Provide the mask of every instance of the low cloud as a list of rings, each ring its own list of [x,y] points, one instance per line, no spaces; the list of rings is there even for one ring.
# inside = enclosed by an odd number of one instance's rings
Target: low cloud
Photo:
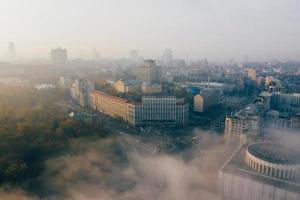
[[[216,182],[217,178],[217,171],[226,158],[226,152],[231,153],[221,142],[220,137],[214,136],[200,135],[197,130],[194,135],[199,141],[194,147],[179,153],[165,153],[160,151],[163,145],[159,138],[146,140],[140,137],[124,135],[119,137],[96,141],[82,140],[75,140],[72,144],[68,153],[62,156],[47,161],[47,167],[42,177],[42,182],[44,182],[51,192],[43,199],[52,200],[58,200],[62,199],[71,200],[159,200],[198,200],[200,199],[219,200],[220,198],[217,194]],[[34,200],[38,198],[31,197],[25,193],[20,192],[18,193],[6,194],[1,199],[10,200],[15,198],[8,195],[17,195],[15,199]]]

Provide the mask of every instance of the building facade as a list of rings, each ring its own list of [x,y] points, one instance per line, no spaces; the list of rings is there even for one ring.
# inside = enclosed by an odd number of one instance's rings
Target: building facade
[[[189,106],[188,104],[175,98],[177,97],[143,97],[141,103],[132,102],[126,99],[117,97],[98,91],[91,91],[89,97],[90,103],[90,107],[97,111],[108,115],[115,118],[119,118],[128,123],[134,127],[140,126],[145,124],[160,123],[182,126],[186,125],[188,123],[189,115]]]
[[[116,81],[114,85],[115,90],[120,93],[124,93],[139,92],[141,89],[141,81],[135,80],[125,80],[119,79],[121,80]]]
[[[216,105],[219,103],[219,99],[220,95],[218,90],[214,89],[202,89],[199,95],[194,96],[194,111],[197,112],[204,112],[211,108],[211,107]]]
[[[137,79],[144,82],[155,82],[157,83],[161,81],[161,67],[156,65],[156,62],[153,60],[152,60],[148,59],[150,60],[145,60],[144,66],[137,68]]]
[[[299,162],[299,151],[293,157],[293,150],[279,145],[257,143],[259,144],[245,145],[240,146],[229,159],[225,163],[218,173],[218,188],[220,196],[225,200],[300,200],[300,192],[299,171],[300,167]]]
[[[84,79],[76,79],[72,86],[71,90],[71,94],[72,98],[80,104],[80,105],[84,107],[89,105],[89,93],[95,89],[94,82]]]
[[[57,47],[59,48],[53,49],[51,51],[51,58],[53,62],[53,63],[58,64],[65,64],[68,60],[68,56],[67,49],[62,49],[61,47]]]
[[[162,86],[161,84],[153,83],[144,82],[141,86],[142,93],[147,94],[154,94],[161,93],[162,91]]]
[[[90,92],[90,106],[95,110],[115,118],[119,118],[125,121],[127,121],[127,100],[122,98],[112,96],[100,91],[94,91]]]
[[[255,115],[243,115],[245,114],[241,112],[239,113],[234,114],[227,116],[226,115],[225,123],[225,127],[224,136],[226,141],[229,142],[238,143],[243,144],[250,140],[254,139],[259,133],[260,125],[260,117],[254,114]]]

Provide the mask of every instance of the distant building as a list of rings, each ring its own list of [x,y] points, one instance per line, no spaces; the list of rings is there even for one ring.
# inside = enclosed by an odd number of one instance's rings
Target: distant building
[[[252,68],[248,68],[250,69],[247,69],[247,75],[250,80],[255,81],[256,81],[256,70]]]
[[[119,79],[121,80],[116,81],[114,85],[115,90],[120,93],[126,93],[135,92],[139,92],[141,89],[141,81],[137,80],[125,80]]]
[[[162,91],[162,86],[161,84],[153,83],[145,82],[143,83],[142,83],[141,87],[142,93],[147,94],[154,94],[161,93]]]
[[[266,88],[273,80],[274,82],[274,77],[272,76],[266,76],[265,79],[265,84]]]
[[[84,79],[76,79],[73,85],[72,84],[71,93],[72,98],[76,101],[82,106],[84,107],[89,105],[89,93],[95,89],[94,82]]]
[[[53,63],[58,64],[64,64],[68,61],[68,57],[67,50],[65,49],[61,49],[63,48],[59,47],[55,49],[52,49],[51,52],[51,58]]]
[[[271,102],[271,106],[276,109],[286,111],[297,112],[299,111],[300,113],[300,93],[296,93],[290,94],[286,93],[274,92],[276,93],[272,93]]]
[[[92,51],[92,59],[96,61],[100,59],[100,55],[97,50],[97,49],[94,48]]]
[[[155,82],[157,83],[161,81],[161,67],[156,65],[156,62],[153,60],[149,59],[144,61],[145,62],[144,66],[137,68],[137,79],[144,82]]]
[[[138,59],[139,59],[137,50],[131,50],[129,56],[129,60],[134,61],[138,61]]]
[[[71,87],[71,78],[67,77],[65,77],[61,76],[59,80],[59,84],[62,89],[70,89]]]
[[[15,61],[16,59],[16,51],[15,46],[13,42],[10,42],[8,48],[8,60],[11,61]]]
[[[166,66],[170,67],[172,65],[173,59],[173,54],[172,50],[168,49],[166,49],[163,54],[163,61]]]
[[[207,88],[202,90],[201,91],[199,95],[194,96],[194,111],[197,112],[205,112],[211,108],[213,106],[217,105],[219,102],[220,94],[218,90],[214,89],[211,89]]]
[[[276,144],[266,143],[255,143],[248,146],[244,145],[240,146],[218,172],[218,189],[222,198],[226,200],[300,200],[300,153],[294,149]]]

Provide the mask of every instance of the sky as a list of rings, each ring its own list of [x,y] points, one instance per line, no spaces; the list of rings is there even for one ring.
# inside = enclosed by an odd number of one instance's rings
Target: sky
[[[68,49],[70,58],[90,58],[94,47],[104,58],[111,58],[128,57],[130,49],[136,49],[143,57],[155,58],[162,55],[163,49],[172,49],[176,58],[207,58],[211,60],[244,59],[247,55],[250,60],[289,59],[300,60],[300,0],[294,0],[182,0],[87,0],[0,0],[0,60],[6,56],[9,41],[15,42],[18,57],[27,58],[48,58],[50,49],[60,46]]]

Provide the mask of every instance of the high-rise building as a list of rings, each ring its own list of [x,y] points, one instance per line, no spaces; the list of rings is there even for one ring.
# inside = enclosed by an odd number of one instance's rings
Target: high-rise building
[[[218,176],[218,189],[222,199],[227,200],[300,200],[300,161],[299,152],[291,148],[277,144],[269,143],[255,143],[248,145],[241,145],[223,166],[219,171]]]
[[[61,47],[57,47],[59,48],[53,49],[51,51],[51,58],[53,62],[53,63],[58,64],[63,64],[67,62],[68,60],[68,58],[67,49],[62,49]]]
[[[134,61],[138,61],[138,54],[137,50],[131,50],[129,56],[129,60]]]
[[[156,65],[156,62],[153,60],[149,59],[144,61],[144,65],[138,68],[137,71],[137,79],[142,81],[145,82],[151,82],[149,83],[155,82],[157,83],[161,81],[161,67]]]
[[[230,143],[241,144],[243,144],[250,140],[254,140],[256,136],[260,133],[260,118],[257,114],[257,113],[250,111],[252,110],[245,109],[233,114],[226,116],[225,123],[225,127],[224,136],[226,141]]]
[[[166,66],[170,67],[172,64],[173,58],[173,54],[172,50],[168,49],[166,49],[163,54],[163,61]]]
[[[72,98],[76,101],[82,106],[88,106],[90,101],[89,98],[89,93],[95,89],[94,82],[84,79],[76,79],[71,89],[71,94]]]
[[[16,51],[15,46],[13,42],[10,42],[8,48],[8,57],[9,61],[15,61],[16,59]]]
[[[94,48],[92,51],[92,59],[95,60],[95,61],[100,59],[100,56],[97,50],[97,49]]]
[[[247,75],[250,80],[255,81],[256,81],[256,70],[252,68],[248,68],[250,69],[247,69]]]
[[[196,95],[194,98],[194,111],[197,112],[204,112],[211,108],[213,106],[218,104],[219,102],[220,95],[218,90],[214,89],[206,88],[201,90],[200,94]]]

